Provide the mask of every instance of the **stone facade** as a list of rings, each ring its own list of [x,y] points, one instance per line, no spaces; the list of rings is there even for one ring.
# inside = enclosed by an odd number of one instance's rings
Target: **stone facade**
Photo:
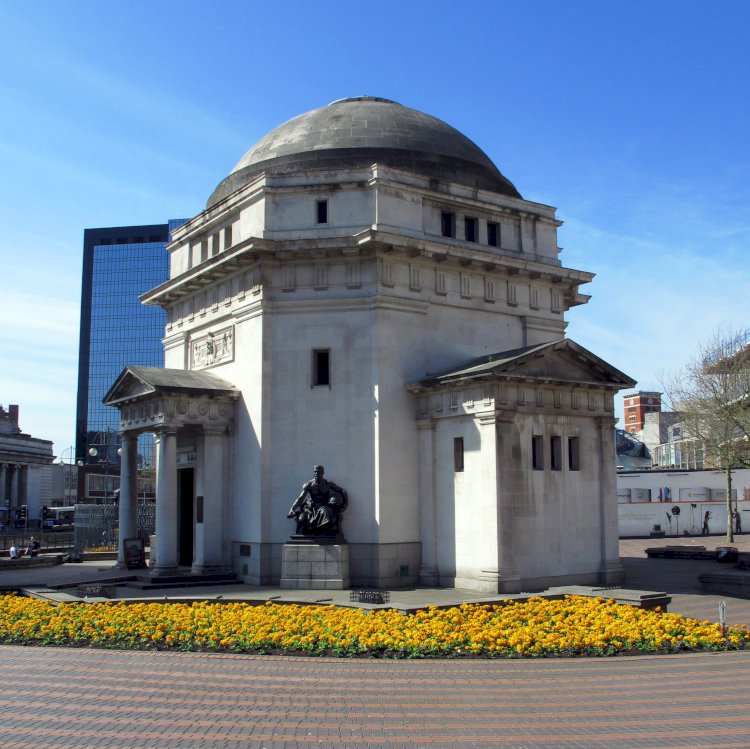
[[[284,543],[294,528],[285,513],[315,464],[348,490],[351,501],[344,518],[352,585],[390,587],[428,583],[491,590],[514,590],[555,580],[571,582],[611,581],[618,565],[613,453],[613,393],[634,382],[565,339],[564,311],[589,299],[578,290],[593,275],[560,265],[555,209],[524,200],[474,145],[439,121],[417,112],[419,148],[403,155],[403,139],[381,129],[374,150],[336,146],[341,119],[374,124],[378,111],[409,128],[413,111],[382,100],[349,100],[296,118],[322,128],[322,134],[299,136],[299,158],[288,145],[301,126],[294,119],[261,141],[262,163],[246,157],[202,213],[173,232],[170,280],[142,297],[145,303],[162,305],[168,317],[164,340],[166,372],[210,373],[238,394],[231,419],[222,428],[224,473],[219,523],[221,563],[254,584],[279,583]],[[531,470],[531,451],[534,438],[577,438],[586,459],[574,476],[556,470]],[[523,373],[490,372],[465,387],[431,377],[433,372],[458,371],[476,356],[534,348],[535,356],[514,363]],[[121,380],[105,399],[121,408],[123,433],[136,429],[130,415],[163,391],[144,396]],[[194,484],[209,470],[201,427],[176,430],[178,448],[196,456]],[[467,453],[462,471],[454,470],[454,440],[461,436]],[[427,158],[431,126],[436,157]],[[315,151],[328,137],[330,150]]]
[[[28,519],[33,520],[32,527],[37,526],[42,507],[62,498],[61,469],[53,464],[53,446],[51,441],[32,437],[22,432],[19,426],[19,405],[10,405],[7,411],[0,405],[0,523],[12,527],[17,523],[19,509],[25,505]]]

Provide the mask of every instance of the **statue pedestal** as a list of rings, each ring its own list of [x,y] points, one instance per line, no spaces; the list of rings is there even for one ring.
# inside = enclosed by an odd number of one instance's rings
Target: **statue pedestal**
[[[337,543],[341,537],[329,540],[312,537],[294,536],[282,548],[282,566],[280,587],[290,589],[300,589],[341,590],[350,588],[349,551],[347,542]]]

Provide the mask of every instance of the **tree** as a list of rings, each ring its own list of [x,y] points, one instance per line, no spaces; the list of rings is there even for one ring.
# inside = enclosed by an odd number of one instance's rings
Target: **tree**
[[[718,332],[707,342],[700,345],[695,357],[664,383],[664,389],[672,410],[680,412],[683,437],[693,438],[703,447],[704,467],[723,470],[726,477],[727,541],[733,542],[732,481],[732,469],[750,467],[750,331],[730,332],[726,334]]]

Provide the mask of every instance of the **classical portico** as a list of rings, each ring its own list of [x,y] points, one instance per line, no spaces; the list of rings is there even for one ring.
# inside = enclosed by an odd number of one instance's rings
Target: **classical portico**
[[[156,559],[153,574],[167,575],[189,566],[192,573],[203,574],[227,571],[231,565],[225,522],[228,515],[224,502],[229,493],[230,454],[234,417],[234,402],[240,394],[233,386],[210,374],[141,367],[127,367],[105,397],[105,404],[119,408],[122,434],[119,521],[120,525],[118,563],[125,566],[124,540],[136,536],[137,502],[137,438],[143,431],[156,434],[156,548],[151,552]]]

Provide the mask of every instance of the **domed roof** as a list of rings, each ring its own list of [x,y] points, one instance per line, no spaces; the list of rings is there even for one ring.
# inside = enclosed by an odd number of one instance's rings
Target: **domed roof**
[[[337,101],[324,107],[300,115],[277,127],[253,146],[219,185],[209,199],[207,207],[211,207],[264,171],[280,174],[312,169],[360,167],[378,163],[414,172],[422,175],[450,181],[515,197],[521,197],[511,182],[503,176],[485,153],[462,133],[439,119],[389,100],[375,97],[357,97]]]

